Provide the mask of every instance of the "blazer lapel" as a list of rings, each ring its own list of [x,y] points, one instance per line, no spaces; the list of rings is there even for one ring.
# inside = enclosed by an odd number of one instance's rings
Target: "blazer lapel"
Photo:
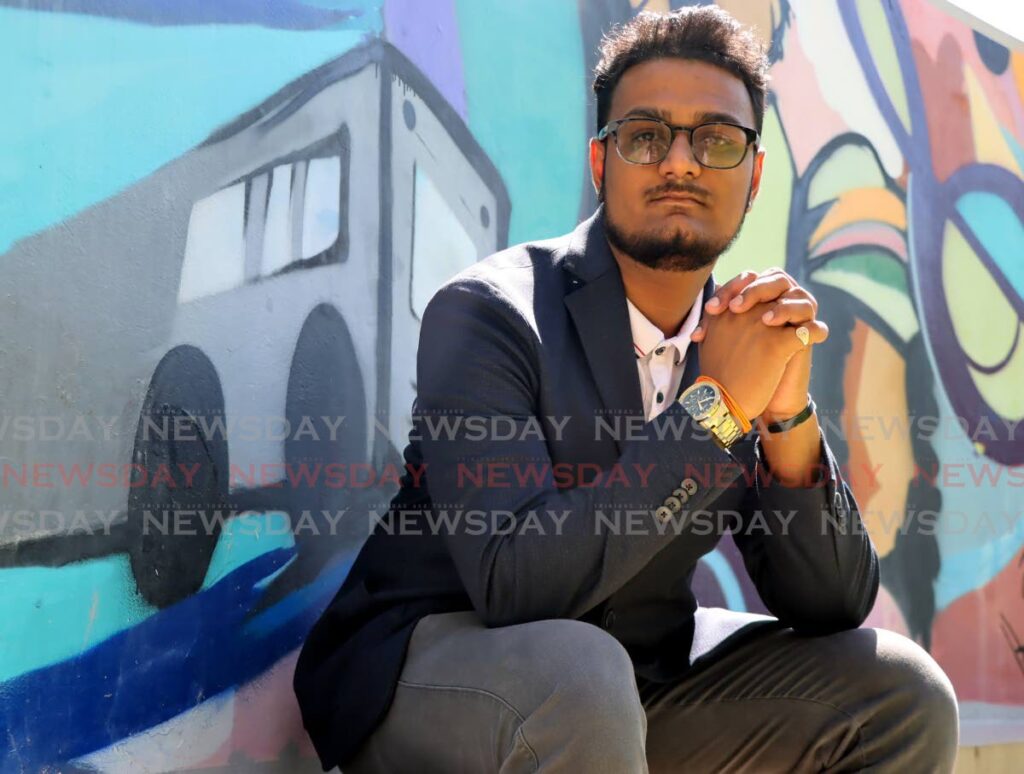
[[[593,216],[579,225],[571,235],[562,264],[570,275],[570,287],[564,301],[576,327],[591,371],[606,411],[633,416],[644,416],[643,405],[624,287],[619,269],[608,245],[604,225],[604,208],[601,204]],[[700,375],[698,345],[689,345],[683,377],[676,397]],[[715,293],[716,283],[710,275],[704,287],[704,299]],[[616,441],[620,453],[622,444]]]
[[[643,416],[642,395],[638,378],[625,293],[620,273],[605,236],[602,205],[592,217],[578,226],[571,237],[562,266],[570,273],[570,289],[564,301],[575,325],[587,360],[605,409],[610,412]]]

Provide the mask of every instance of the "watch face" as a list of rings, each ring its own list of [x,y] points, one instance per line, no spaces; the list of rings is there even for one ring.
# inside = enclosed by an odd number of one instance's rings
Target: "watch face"
[[[683,401],[684,408],[698,421],[707,417],[719,400],[719,394],[716,386],[706,383],[701,383],[686,396]]]

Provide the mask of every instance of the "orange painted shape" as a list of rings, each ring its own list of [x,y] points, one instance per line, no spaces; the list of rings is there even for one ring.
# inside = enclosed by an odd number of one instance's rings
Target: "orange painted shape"
[[[815,245],[827,236],[839,229],[854,223],[869,221],[885,223],[901,230],[906,230],[906,209],[902,200],[894,193],[885,189],[875,188],[862,188],[846,191],[839,197],[828,211],[811,238],[811,246]]]

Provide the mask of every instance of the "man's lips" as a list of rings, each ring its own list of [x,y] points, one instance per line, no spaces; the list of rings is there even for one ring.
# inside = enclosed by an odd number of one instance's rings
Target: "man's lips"
[[[656,197],[651,201],[660,202],[666,202],[677,203],[686,202],[698,204],[703,204],[704,202],[697,196],[690,194],[680,194],[675,193],[671,194],[664,194]]]

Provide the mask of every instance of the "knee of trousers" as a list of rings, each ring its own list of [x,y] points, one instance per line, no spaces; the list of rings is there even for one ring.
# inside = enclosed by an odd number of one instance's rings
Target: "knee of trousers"
[[[538,693],[536,705],[550,717],[549,713],[564,715],[567,722],[599,732],[606,726],[614,727],[620,734],[623,726],[636,723],[646,730],[646,716],[639,698],[636,680],[631,659],[622,644],[607,632],[589,623],[567,619],[544,621],[544,634],[533,643],[542,650],[537,654],[538,672]]]
[[[959,726],[957,701],[953,687],[948,677],[934,659],[916,643],[901,635],[884,630],[871,630],[877,638],[877,657],[863,678],[874,683],[876,689],[889,693],[895,706],[902,708],[909,718],[912,726],[936,755],[952,760],[957,746]]]

